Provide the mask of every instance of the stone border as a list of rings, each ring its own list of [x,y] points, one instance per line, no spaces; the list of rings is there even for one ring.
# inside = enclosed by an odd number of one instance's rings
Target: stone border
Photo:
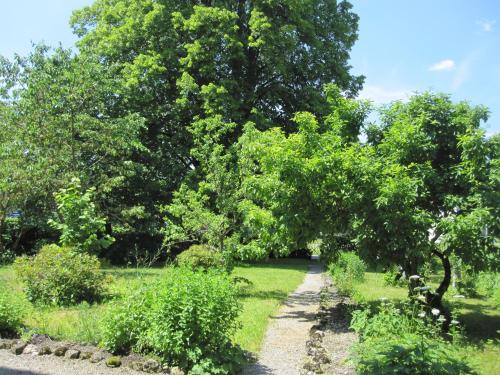
[[[317,323],[311,328],[309,340],[306,342],[307,354],[301,370],[301,375],[332,374],[355,374],[354,368],[348,361],[348,357],[351,345],[357,340],[357,336],[349,329],[350,321],[350,313],[354,306],[348,297],[344,297],[339,294],[328,275],[325,275],[325,286],[321,289],[320,306],[316,318]],[[349,334],[349,340],[333,347],[329,346],[329,342],[335,336],[340,334]],[[340,336],[338,339],[342,340],[345,336]]]
[[[87,345],[83,345],[75,343],[55,341],[45,335],[34,335],[30,340],[24,341],[17,339],[4,339],[0,338],[0,349],[7,350],[16,355],[24,355],[39,356],[52,355],[58,357],[63,357],[72,360],[87,360],[92,363],[104,362],[107,367],[114,368],[122,366],[127,366],[136,371],[141,371],[147,373],[161,373],[173,375],[185,375],[184,371],[177,367],[170,368],[166,367],[162,367],[160,362],[154,359],[144,357],[134,353],[124,356],[118,356],[94,346]]]

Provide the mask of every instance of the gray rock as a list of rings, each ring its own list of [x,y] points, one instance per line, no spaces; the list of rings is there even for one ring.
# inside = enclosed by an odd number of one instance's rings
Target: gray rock
[[[89,351],[84,351],[80,353],[80,359],[85,360],[87,360],[91,358],[94,353]]]
[[[95,363],[101,362],[102,361],[111,356],[105,352],[99,351],[93,354],[90,359],[90,362]]]
[[[44,345],[39,348],[38,355],[50,355],[52,352],[51,348],[49,346],[45,345]]]
[[[145,361],[143,365],[143,371],[150,373],[156,373],[160,371],[161,369],[160,363],[157,361],[153,359],[149,359]]]
[[[173,367],[170,371],[170,375],[185,375],[184,371],[182,370],[178,367]]]
[[[321,370],[320,367],[319,363],[316,363],[310,360],[307,360],[303,367],[306,371],[315,373]]]
[[[14,354],[18,355],[22,354],[27,345],[27,343],[23,342],[17,342],[11,346],[11,352]]]
[[[14,342],[13,340],[7,339],[0,339],[0,349],[10,349],[12,346]]]
[[[39,351],[39,349],[36,345],[30,344],[29,344],[24,348],[23,353],[24,354],[38,355]]]
[[[54,351],[54,355],[57,356],[64,356],[68,348],[66,345],[61,345],[57,347],[56,347]]]
[[[130,368],[136,371],[143,371],[143,366],[144,366],[143,362],[137,361],[133,361],[128,364],[128,365]]]
[[[80,355],[80,350],[70,349],[66,351],[65,356],[66,358],[73,359],[78,359]]]

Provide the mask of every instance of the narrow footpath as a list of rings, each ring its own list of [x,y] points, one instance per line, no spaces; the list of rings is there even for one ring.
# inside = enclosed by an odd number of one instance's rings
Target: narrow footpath
[[[309,338],[310,329],[314,325],[320,302],[320,292],[324,282],[322,275],[323,269],[322,264],[311,264],[303,282],[289,297],[276,316],[272,317],[257,362],[244,370],[243,375],[259,375],[263,374],[284,375],[298,375],[306,354],[306,342]]]

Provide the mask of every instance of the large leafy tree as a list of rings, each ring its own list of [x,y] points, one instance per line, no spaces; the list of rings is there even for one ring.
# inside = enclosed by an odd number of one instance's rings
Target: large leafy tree
[[[73,56],[70,51],[59,48],[53,51],[44,46],[38,46],[26,59],[18,57],[12,62],[2,60],[1,69],[3,105],[1,148],[9,157],[5,159],[9,164],[8,181],[2,185],[2,194],[10,197],[8,211],[20,210],[24,226],[43,226],[54,211],[55,205],[52,193],[67,185],[72,177],[80,177],[86,186],[96,186],[96,193],[100,208],[116,226],[125,230],[130,220],[127,216],[128,212],[137,210],[137,202],[122,194],[129,180],[134,178],[139,166],[131,160],[133,154],[143,152],[138,136],[144,123],[141,117],[135,114],[110,110],[121,98],[114,86],[114,81],[96,60],[82,56]]]
[[[497,137],[486,138],[484,131],[480,128],[481,122],[487,119],[488,110],[481,106],[473,107],[465,102],[453,103],[447,95],[426,93],[412,97],[408,103],[395,103],[383,112],[383,123],[376,129],[372,128],[372,135],[379,133],[372,141],[380,157],[405,169],[409,184],[408,188],[401,190],[401,181],[382,185],[384,193],[375,199],[378,215],[382,222],[377,223],[368,216],[363,217],[365,231],[360,231],[359,243],[370,250],[373,256],[399,260],[410,274],[416,274],[422,264],[435,255],[443,266],[443,279],[436,290],[427,294],[427,300],[433,306],[443,309],[441,299],[450,286],[451,274],[450,256],[456,256],[473,269],[498,268],[498,239],[499,229],[498,210],[500,195],[498,180],[499,149]],[[394,200],[405,195],[408,205]],[[383,247],[375,242],[387,238]],[[383,237],[384,232],[391,235]]]
[[[326,252],[336,251],[336,237],[348,238],[364,257],[378,262],[403,264],[409,274],[417,274],[424,263],[436,256],[442,264],[443,278],[437,289],[426,293],[428,304],[443,310],[442,299],[450,284],[450,256],[456,256],[475,269],[494,268],[498,266],[498,210],[500,196],[498,186],[498,137],[487,139],[479,126],[488,113],[484,107],[472,107],[466,103],[453,103],[447,95],[427,93],[415,96],[407,103],[394,103],[382,113],[382,124],[367,126],[368,144],[357,141],[355,136],[364,124],[366,104],[342,98],[335,89],[328,89],[332,112],[320,122],[311,114],[301,113],[295,116],[299,131],[288,135],[278,128],[260,131],[249,125],[242,140],[243,201],[241,205],[244,227],[250,235],[248,245],[280,252],[290,251],[318,238],[324,239]]]
[[[228,213],[235,196],[220,186],[238,186],[238,180],[229,181],[227,176],[237,176],[234,145],[241,134],[245,123],[251,120],[259,130],[278,125],[288,133],[296,128],[290,119],[296,111],[305,110],[318,115],[325,113],[328,106],[320,87],[333,82],[350,96],[356,95],[364,78],[351,75],[348,63],[350,50],[357,38],[357,19],[348,1],[321,0],[299,1],[292,0],[186,1],[160,0],[97,0],[90,6],[75,12],[71,21],[76,34],[81,38],[78,45],[83,55],[95,56],[119,81],[125,99],[116,106],[130,108],[145,118],[147,130],[141,134],[142,143],[151,151],[135,160],[144,166],[144,175],[134,188],[140,199],[163,203],[171,200],[173,191],[178,190],[175,196],[176,207],[169,211],[177,229],[183,228],[177,237],[205,240],[207,235],[212,239],[229,233],[235,219]],[[196,205],[201,215],[188,215]],[[206,150],[205,142],[212,144],[214,150]],[[220,176],[226,172],[225,182]]]

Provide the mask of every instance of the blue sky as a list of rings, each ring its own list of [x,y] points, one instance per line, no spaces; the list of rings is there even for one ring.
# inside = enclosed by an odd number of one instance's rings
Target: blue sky
[[[351,54],[351,63],[356,74],[364,74],[367,78],[361,97],[370,99],[379,104],[398,99],[406,99],[412,92],[429,90],[442,91],[451,94],[455,100],[468,100],[474,104],[483,104],[489,107],[492,113],[485,127],[489,134],[500,131],[500,0],[425,0],[413,1],[391,0],[352,0],[355,12],[360,16],[360,37]],[[45,41],[48,45],[55,45],[59,42],[68,47],[76,41],[68,24],[72,10],[90,4],[92,0],[19,0],[2,2],[0,17],[0,54],[10,57],[15,53],[27,54],[31,48],[31,42]]]

